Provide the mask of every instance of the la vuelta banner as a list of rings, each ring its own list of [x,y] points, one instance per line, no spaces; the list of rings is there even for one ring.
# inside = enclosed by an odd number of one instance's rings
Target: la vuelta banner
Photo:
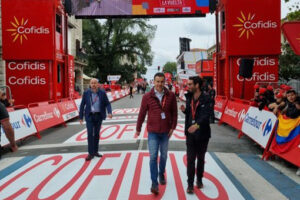
[[[238,130],[242,130],[242,126],[247,112],[250,107],[251,106],[240,103],[232,101],[229,100],[225,108],[223,115],[222,114],[221,121],[222,121],[230,125]]]
[[[58,103],[58,106],[60,110],[62,116],[65,122],[66,121],[67,121],[80,115],[79,114],[79,113],[76,105],[74,101],[70,100],[69,101],[65,101]]]
[[[61,124],[65,121],[64,120],[60,111],[57,104],[50,104],[46,105],[41,105],[37,107],[28,108],[34,121],[37,129],[39,132],[48,128],[52,127],[56,125]]]
[[[257,57],[251,57],[254,59],[254,63],[252,77],[250,78],[246,78],[245,81],[244,99],[250,99],[254,98],[254,91],[253,86],[258,82],[278,82],[278,56],[261,56]],[[242,93],[242,87],[244,79],[243,77],[239,76],[239,70],[241,61],[241,57],[235,57],[232,59],[233,73],[233,85],[232,87],[233,97],[238,98],[240,98]]]
[[[6,60],[50,60],[54,58],[53,44],[54,40],[54,19],[55,15],[54,10],[54,0],[2,0],[1,2],[2,14],[2,37],[3,59]]]
[[[154,197],[150,191],[151,183],[149,165],[149,152],[123,152],[104,152],[102,159],[94,159],[89,162],[85,161],[86,154],[77,154],[71,153],[67,154],[47,155],[40,156],[23,166],[14,171],[0,180],[0,193],[1,199],[96,199],[153,199]],[[236,188],[231,180],[217,163],[212,155],[207,153],[205,157],[205,170],[203,180],[205,187],[200,190],[195,188],[195,198],[211,200],[216,199],[228,200],[231,199],[237,199],[241,200],[245,199],[242,195],[240,191]],[[167,185],[159,185],[159,195],[154,199],[189,199],[190,195],[185,192],[187,187],[186,176],[187,157],[185,152],[168,152],[168,160],[166,168],[166,173]]]

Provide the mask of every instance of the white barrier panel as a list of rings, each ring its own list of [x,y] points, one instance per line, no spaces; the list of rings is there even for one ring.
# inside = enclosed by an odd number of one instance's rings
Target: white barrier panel
[[[79,112],[80,110],[80,106],[82,99],[81,98],[79,99],[74,100],[76,105],[78,109]]]
[[[80,154],[74,153],[50,155],[43,155],[38,157],[29,163],[17,169],[0,181],[1,188],[0,193],[1,199],[89,199],[116,199],[120,200],[129,199],[133,200],[140,199],[199,199],[214,200],[212,199],[225,200],[234,199],[243,200],[244,198],[241,193],[236,187],[211,155],[208,152],[205,157],[205,170],[203,180],[205,187],[202,189],[195,189],[195,195],[190,195],[185,192],[187,187],[186,174],[186,152],[168,152],[168,159],[166,169],[166,173],[167,185],[159,185],[159,195],[155,196],[150,192],[151,182],[149,164],[149,152],[123,151],[121,152],[105,152],[101,159],[94,159],[89,162],[84,161],[87,154]]]
[[[244,121],[242,125],[242,132],[244,133],[255,141],[259,144],[264,148],[266,148],[268,142],[271,135],[273,129],[277,120],[277,118],[272,112],[266,111],[265,110],[259,111],[258,108],[254,107],[250,107],[244,119]]]
[[[108,98],[109,102],[112,102],[114,100],[111,92],[108,92],[106,93]]]
[[[61,112],[62,116],[65,122],[66,121],[67,121],[76,117],[79,116],[79,113],[77,109],[77,106],[74,101],[70,100],[69,101],[65,101],[58,103],[58,106]]]
[[[33,122],[33,120],[28,110],[29,109],[20,109],[22,110],[12,111],[14,112],[9,112],[10,120],[10,122],[14,130],[15,134],[15,140],[18,140],[33,134],[37,132],[36,128]],[[9,144],[9,142],[6,137],[4,132],[2,128],[1,133],[2,131],[1,138],[1,145],[3,146]]]

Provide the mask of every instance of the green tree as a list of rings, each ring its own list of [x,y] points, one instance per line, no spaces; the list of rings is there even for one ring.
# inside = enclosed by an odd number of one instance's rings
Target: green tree
[[[177,73],[177,66],[176,62],[167,62],[163,67],[163,71],[164,73],[168,72],[172,74],[173,76],[173,72]]]
[[[300,56],[296,55],[292,49],[287,41],[285,41],[282,45],[282,53],[279,58],[279,76],[281,80],[289,81],[291,79],[299,79],[300,75]],[[300,17],[299,2],[294,3],[289,9],[291,12],[288,13],[286,17],[282,21],[283,23],[287,21],[296,21],[300,20]],[[285,0],[285,2],[289,2],[289,0]]]
[[[152,65],[153,55],[150,43],[154,37],[156,29],[156,26],[149,25],[147,19],[109,19],[101,21],[92,19],[88,20],[83,20],[83,47],[88,56],[88,67],[85,68],[85,73],[91,76],[99,78],[101,82],[105,82],[107,79],[107,75],[121,75],[120,83],[125,80],[128,82],[132,82],[134,78],[133,74],[136,72],[143,74],[145,74],[147,70],[146,65]]]

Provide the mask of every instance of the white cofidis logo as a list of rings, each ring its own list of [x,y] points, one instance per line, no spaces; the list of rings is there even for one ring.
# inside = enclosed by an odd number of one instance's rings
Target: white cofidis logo
[[[276,66],[277,62],[276,63],[276,59],[272,58],[270,58],[267,56],[265,57],[256,57],[252,58],[254,59],[254,64],[253,66],[261,67],[268,66]],[[237,65],[240,66],[241,60],[243,58],[238,58],[236,62]]]
[[[262,73],[256,72],[254,72],[251,78],[247,78],[244,80],[249,81],[256,81],[254,82],[261,81],[259,82],[264,81],[262,82],[271,81],[275,81],[276,79],[276,78],[275,74],[267,72]],[[242,81],[245,79],[242,77],[238,75],[240,74],[237,74],[237,79],[238,81]]]
[[[274,29],[278,27],[278,23],[271,20],[264,21],[262,20],[256,20],[255,17],[257,15],[249,13],[245,15],[241,10],[241,16],[239,17],[237,17],[238,24],[234,24],[233,27],[237,28],[237,31],[240,32],[239,37],[240,38],[244,36],[248,39],[250,38],[250,35],[254,36],[257,29]]]
[[[37,35],[46,35],[50,34],[50,29],[46,27],[42,26],[30,26],[28,23],[28,19],[24,20],[26,19],[23,18],[19,20],[14,16],[14,20],[10,22],[10,23],[12,27],[6,30],[7,31],[12,33],[11,35],[13,38],[13,42],[16,42],[18,39],[22,45],[24,40],[28,40],[28,35],[32,34]]]

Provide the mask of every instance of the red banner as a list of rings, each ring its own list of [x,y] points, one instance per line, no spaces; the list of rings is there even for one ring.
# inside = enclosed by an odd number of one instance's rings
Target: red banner
[[[6,61],[6,83],[11,89],[13,97],[16,105],[21,104],[27,105],[28,103],[37,102],[48,101],[50,94],[49,82],[51,78],[49,62],[33,61]]]
[[[252,55],[277,55],[281,53],[281,38],[280,23],[281,25],[280,16],[280,0],[245,0],[242,4],[240,0],[229,0],[231,1],[226,1],[225,20],[223,32],[227,31],[226,42],[227,56]]]
[[[295,54],[300,55],[300,21],[297,21],[293,22],[287,22],[282,25],[282,29],[284,34],[291,46],[295,53]]]
[[[216,96],[215,99],[215,103],[214,110],[215,116],[217,119],[221,119],[222,115],[228,100],[227,97],[221,96]]]
[[[238,130],[240,130],[242,129],[242,125],[247,112],[250,107],[249,105],[243,104],[229,100],[222,115],[221,120],[221,121],[226,123],[230,125]]]
[[[68,55],[68,68],[69,66],[68,75],[68,83],[69,97],[73,98],[72,97],[74,96],[75,88],[75,82],[74,61],[74,57],[72,55]]]
[[[64,120],[60,111],[57,104],[44,104],[37,107],[35,107],[29,108],[30,113],[34,121],[38,132],[62,123],[64,122]]]
[[[69,101],[65,101],[58,103],[58,106],[60,110],[62,116],[65,122],[66,121],[67,121],[78,116],[79,116],[79,114],[77,108],[77,107],[74,101],[70,100]]]
[[[54,40],[54,21],[55,17],[54,10],[54,5],[53,1],[47,0],[2,0],[2,37],[3,59],[8,60],[49,60],[54,58],[53,44]]]

